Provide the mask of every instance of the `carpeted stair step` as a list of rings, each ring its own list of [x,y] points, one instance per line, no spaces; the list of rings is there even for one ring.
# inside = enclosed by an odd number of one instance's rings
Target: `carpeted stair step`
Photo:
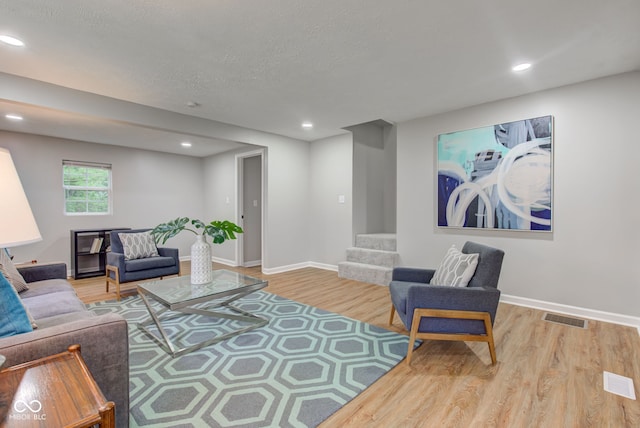
[[[391,251],[396,251],[396,234],[388,233],[379,233],[377,234],[360,234],[356,236],[355,247],[378,250]]]
[[[355,247],[347,248],[347,261],[338,263],[338,277],[351,279],[359,281],[387,286],[391,280],[392,272],[398,261],[399,256],[396,250],[396,235],[391,233],[378,233],[376,234],[360,234],[356,236]]]
[[[347,261],[379,266],[384,267],[392,268],[396,266],[399,256],[397,252],[354,247],[346,249]]]
[[[393,267],[385,267],[348,261],[338,263],[338,276],[341,278],[351,279],[363,282],[381,285],[388,286],[391,280]]]

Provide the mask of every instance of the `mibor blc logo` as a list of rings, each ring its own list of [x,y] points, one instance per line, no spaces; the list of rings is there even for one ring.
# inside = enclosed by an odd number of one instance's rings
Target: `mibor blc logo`
[[[13,408],[16,413],[10,414],[8,419],[21,420],[46,420],[46,414],[41,412],[42,408],[42,404],[39,400],[35,399],[28,402],[21,400],[16,400],[14,403]]]

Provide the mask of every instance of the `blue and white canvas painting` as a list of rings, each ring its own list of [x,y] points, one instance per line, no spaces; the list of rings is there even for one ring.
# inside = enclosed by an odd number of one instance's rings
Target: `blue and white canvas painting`
[[[439,135],[437,167],[438,171],[438,226],[446,227],[534,231],[552,231],[552,147],[553,123],[552,116],[539,117]]]

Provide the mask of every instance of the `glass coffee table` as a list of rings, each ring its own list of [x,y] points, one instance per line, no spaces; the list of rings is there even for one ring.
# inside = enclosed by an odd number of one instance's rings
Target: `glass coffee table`
[[[232,305],[232,302],[267,286],[268,281],[226,270],[213,270],[213,280],[206,284],[197,285],[191,284],[189,276],[182,276],[142,283],[137,286],[138,292],[149,312],[151,319],[138,324],[142,330],[169,353],[173,358],[221,341],[253,329],[266,325],[269,321]],[[168,333],[163,323],[185,315],[194,314],[206,317],[239,321],[248,325],[207,339],[199,342],[185,345],[177,343],[180,337],[176,337],[175,328],[171,328],[172,334]],[[161,338],[149,329],[154,324],[160,334]],[[168,311],[176,312],[167,316],[161,316]],[[211,310],[216,308],[225,309],[224,312]],[[183,336],[189,331],[182,331]],[[159,303],[154,305],[152,301]]]

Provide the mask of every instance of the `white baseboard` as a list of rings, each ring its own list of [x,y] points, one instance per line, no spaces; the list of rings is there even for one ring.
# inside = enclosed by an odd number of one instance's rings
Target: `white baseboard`
[[[573,306],[510,295],[502,294],[500,300],[501,302],[509,304],[569,315],[586,318],[594,320],[635,327],[640,335],[640,317],[625,315]],[[274,268],[263,268],[262,272],[268,275],[282,273],[309,267],[338,272],[338,266],[308,261],[290,265],[286,265]],[[220,263],[231,266],[238,266],[234,261],[214,258],[214,262]]]
[[[235,260],[230,260],[216,257],[212,257],[212,261],[218,263],[234,267],[238,267],[238,265]]]
[[[299,263],[295,264],[282,266],[274,268],[264,268],[263,266],[262,272],[265,274],[274,274],[286,272],[300,269],[304,268],[309,267],[309,262],[302,262],[304,263]]]
[[[309,266],[307,267],[312,267],[321,269],[326,270],[338,272],[338,266],[336,265],[322,264],[324,263],[309,262]]]
[[[326,270],[335,271],[337,272],[338,268],[336,265],[332,265],[313,262],[303,262],[301,263],[281,266],[273,268],[263,268],[262,271],[265,274],[274,274],[287,272],[309,267],[312,267]],[[212,261],[229,266],[236,267],[240,266],[235,261],[231,260],[214,257],[212,257]],[[258,266],[262,264],[261,260],[245,262],[244,267],[249,267]],[[190,261],[192,257],[188,256],[180,257],[180,261]]]
[[[640,317],[631,316],[578,307],[567,305],[510,295],[502,294],[500,300],[501,302],[521,306],[547,311],[569,315],[617,324],[634,327],[640,332]]]
[[[637,317],[590,309],[567,305],[510,295],[502,294],[500,300],[502,302],[547,311],[586,318],[606,322],[628,326],[635,327],[640,335],[640,317]],[[269,269],[263,269],[264,274],[270,274],[281,273],[302,268],[311,267],[333,271],[338,271],[337,266],[313,262],[307,262]]]
[[[334,265],[325,264],[314,262],[309,261],[295,264],[282,266],[274,268],[262,268],[263,273],[268,274],[273,274],[282,273],[309,267],[316,268],[333,271],[338,271],[338,267]]]
[[[238,265],[234,260],[230,260],[216,257],[212,257],[212,262],[218,263],[233,267],[238,267]],[[180,261],[190,261],[192,257],[188,256],[179,257]]]

